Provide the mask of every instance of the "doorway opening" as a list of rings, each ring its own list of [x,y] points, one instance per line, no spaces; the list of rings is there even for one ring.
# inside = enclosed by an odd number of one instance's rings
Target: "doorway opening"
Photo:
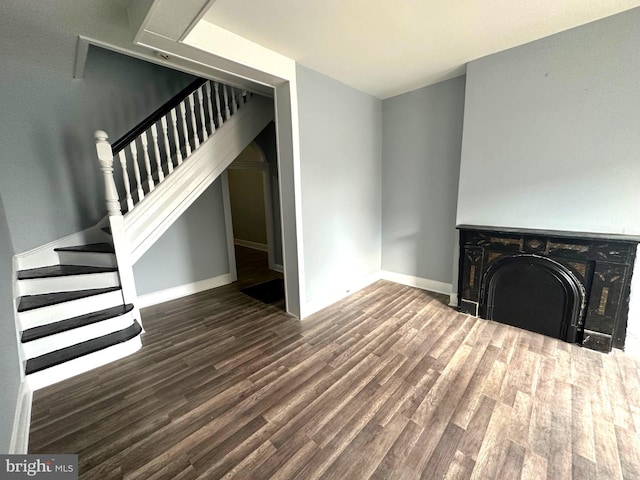
[[[282,248],[280,220],[276,153],[275,148],[270,152],[270,139],[275,139],[275,125],[270,125],[234,160],[225,173],[226,190],[228,194],[230,225],[227,227],[232,233],[230,262],[235,263],[238,289],[264,303],[273,304],[284,310],[284,283],[282,263]]]

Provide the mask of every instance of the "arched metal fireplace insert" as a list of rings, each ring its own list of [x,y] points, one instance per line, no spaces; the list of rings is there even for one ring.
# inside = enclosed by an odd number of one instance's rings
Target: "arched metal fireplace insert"
[[[572,343],[576,341],[579,326],[582,324],[586,295],[584,286],[568,268],[557,262],[548,258],[529,254],[521,254],[504,258],[491,265],[487,270],[482,281],[481,292],[481,306],[480,317],[485,318],[564,340]]]

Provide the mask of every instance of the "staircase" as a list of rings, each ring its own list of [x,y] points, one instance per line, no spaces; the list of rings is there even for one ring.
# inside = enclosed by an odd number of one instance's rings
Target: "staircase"
[[[17,320],[27,382],[33,391],[131,354],[141,348],[143,330],[137,302],[133,266],[182,213],[217,179],[237,156],[273,118],[273,100],[199,78],[112,145],[105,132],[96,131],[96,147],[105,183],[107,216],[93,227],[17,257],[16,300]],[[118,160],[114,173],[114,155]]]

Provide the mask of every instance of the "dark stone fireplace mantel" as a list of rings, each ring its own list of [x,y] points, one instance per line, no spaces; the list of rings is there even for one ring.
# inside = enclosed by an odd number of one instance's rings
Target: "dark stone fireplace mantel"
[[[460,225],[460,255],[458,288],[459,296],[459,308],[462,312],[495,320],[535,331],[545,332],[526,322],[535,322],[537,306],[542,306],[540,317],[558,318],[557,329],[546,325],[545,330],[557,330],[557,338],[578,343],[595,350],[609,352],[612,347],[624,349],[631,278],[639,236],[464,225]],[[544,296],[546,290],[555,300],[558,312],[550,311]],[[517,311],[517,304],[523,304],[522,311]],[[519,279],[525,286],[518,290]],[[504,278],[502,286],[495,279]],[[496,293],[510,298],[496,298]],[[500,312],[497,319],[495,312]]]

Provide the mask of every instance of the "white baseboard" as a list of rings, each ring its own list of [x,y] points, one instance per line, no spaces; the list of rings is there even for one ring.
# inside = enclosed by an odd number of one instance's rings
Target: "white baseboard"
[[[356,292],[370,285],[376,281],[382,279],[401,284],[418,288],[429,291],[448,295],[450,299],[450,305],[457,306],[457,294],[452,292],[452,284],[398,273],[381,270],[365,277],[356,282],[348,289],[333,292],[323,297],[309,301],[304,306],[301,318],[309,316]]]
[[[155,305],[211,289],[226,285],[231,283],[236,280],[231,273],[227,273],[211,278],[150,293],[138,296],[138,304],[139,308],[143,308]]]
[[[347,288],[333,291],[329,294],[319,298],[308,301],[303,306],[301,314],[301,320],[335,303],[364,288],[381,279],[380,272],[379,270],[356,281]]]
[[[32,403],[33,393],[27,384],[23,379],[19,389],[11,439],[9,450],[8,454],[19,454],[23,455],[28,453],[28,447],[30,426]]]
[[[382,279],[383,279],[433,292],[444,294],[451,297],[452,291],[452,284],[403,274],[382,270],[380,274]]]
[[[450,298],[449,306],[456,307],[458,307],[459,302],[458,299],[458,294],[453,292],[449,294]]]
[[[248,248],[265,252],[268,252],[268,246],[269,245],[256,242],[234,238],[234,244],[240,246]]]

